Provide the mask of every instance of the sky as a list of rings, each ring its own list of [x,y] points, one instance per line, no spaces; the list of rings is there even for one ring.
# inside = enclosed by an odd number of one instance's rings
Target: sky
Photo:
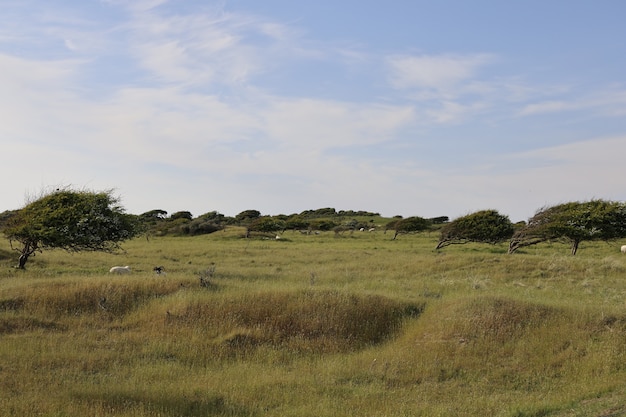
[[[64,187],[97,191],[112,190],[128,213],[140,214],[157,208],[169,212],[190,211],[194,217],[214,210],[231,217],[250,208],[267,215],[289,214],[326,207],[377,212],[384,216],[457,217],[480,210],[494,209],[516,221],[526,220],[543,206],[594,199],[626,201],[626,24],[626,3],[621,0],[528,0],[513,3],[496,0],[315,0],[2,0],[0,23],[0,211],[19,209],[44,191]]]

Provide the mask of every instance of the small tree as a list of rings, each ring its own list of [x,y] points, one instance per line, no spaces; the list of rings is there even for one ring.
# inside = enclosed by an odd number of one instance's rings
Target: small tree
[[[140,215],[141,220],[152,221],[161,221],[166,219],[168,213],[164,210],[159,209],[155,209],[144,213]]]
[[[626,237],[626,204],[619,202],[600,200],[592,200],[585,202],[571,202],[539,209],[526,225],[514,234],[509,244],[509,253],[513,253],[519,248],[532,245],[551,240],[564,240],[570,243],[572,256],[576,254],[581,242],[585,241],[600,240],[607,241]]]
[[[28,204],[9,219],[3,231],[11,243],[11,247],[20,253],[18,267],[23,270],[30,256],[45,249],[60,248],[71,252],[86,251],[110,251],[119,248],[119,242],[132,238],[141,231],[136,216],[125,214],[117,199],[112,196],[110,191],[98,192],[58,190]],[[13,242],[18,242],[21,247],[13,248]]]
[[[514,231],[514,227],[508,217],[499,213],[495,210],[484,210],[460,217],[442,227],[441,232],[440,239],[436,247],[438,249],[453,244],[463,244],[471,242],[496,244],[510,239],[513,235]]]
[[[299,229],[307,229],[309,226],[309,221],[303,217],[299,215],[293,215],[289,217],[288,217],[285,225],[286,229],[298,230]]]
[[[390,222],[385,229],[390,230],[395,230],[394,236],[392,240],[395,240],[399,234],[422,231],[427,229],[432,223],[428,220],[418,216],[414,216]]]
[[[248,210],[246,210],[241,212],[235,216],[235,221],[240,224],[246,224],[255,219],[259,218],[261,215],[260,211],[252,209]]]
[[[277,219],[271,216],[264,216],[256,219],[251,222],[248,226],[246,236],[249,236],[250,232],[273,233],[285,230],[285,223],[283,220]]]
[[[170,218],[171,220],[175,220],[182,219],[190,221],[194,218],[191,212],[187,211],[179,211],[172,214],[171,214]]]

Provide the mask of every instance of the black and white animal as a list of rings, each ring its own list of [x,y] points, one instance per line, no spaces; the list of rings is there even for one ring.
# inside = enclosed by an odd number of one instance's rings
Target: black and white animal
[[[154,272],[158,275],[166,275],[165,270],[163,266],[155,266],[153,269]]]

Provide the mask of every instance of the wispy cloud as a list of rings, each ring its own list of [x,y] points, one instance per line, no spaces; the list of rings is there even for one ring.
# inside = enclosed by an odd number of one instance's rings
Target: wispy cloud
[[[626,114],[626,90],[621,86],[614,86],[610,90],[604,91],[594,92],[590,94],[579,94],[574,97],[562,98],[554,100],[542,101],[531,103],[522,108],[519,114],[522,116],[526,116],[575,111],[582,110],[590,110],[606,116],[621,116]]]
[[[387,59],[390,72],[390,82],[397,89],[430,89],[440,91],[448,91],[462,83],[472,79],[475,75],[478,69],[492,61],[493,57],[487,54],[482,54],[463,56],[443,54],[445,55],[392,56]]]

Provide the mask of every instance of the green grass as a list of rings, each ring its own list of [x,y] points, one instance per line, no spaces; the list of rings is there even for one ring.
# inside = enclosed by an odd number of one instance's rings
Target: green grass
[[[137,239],[124,244],[125,251],[119,254],[44,252],[31,259],[25,272],[12,268],[17,258],[4,241],[0,243],[0,416],[478,416],[622,416],[626,414],[626,260],[616,244],[586,243],[573,258],[564,244],[544,244],[507,256],[506,246],[458,245],[436,252],[437,234],[402,235],[396,240],[383,232],[309,235],[287,232],[279,239],[241,239],[242,230],[234,228],[202,237]],[[131,265],[132,275],[112,276],[107,272],[112,265]],[[156,277],[151,268],[163,264],[168,275]],[[200,286],[199,276],[207,278],[211,285]]]

